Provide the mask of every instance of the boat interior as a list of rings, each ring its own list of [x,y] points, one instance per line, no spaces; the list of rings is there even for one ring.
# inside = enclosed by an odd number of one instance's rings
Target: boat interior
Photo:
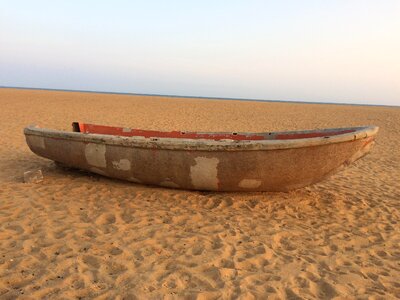
[[[327,129],[303,131],[272,132],[260,133],[219,132],[198,132],[176,131],[160,131],[136,129],[101,125],[89,124],[78,122],[73,122],[72,127],[74,132],[80,132],[86,134],[99,134],[130,137],[135,136],[139,136],[147,138],[170,138],[193,139],[226,140],[288,140],[295,139],[316,138],[321,137],[328,138],[333,136],[355,132],[361,128],[345,128]]]

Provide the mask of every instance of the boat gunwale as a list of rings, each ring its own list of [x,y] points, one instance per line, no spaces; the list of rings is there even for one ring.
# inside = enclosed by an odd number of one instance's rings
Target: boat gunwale
[[[302,138],[298,139],[268,140],[228,140],[194,139],[153,137],[149,138],[138,136],[134,136],[128,137],[103,134],[92,134],[77,132],[72,132],[42,128],[32,125],[23,129],[26,136],[31,135],[57,139],[69,140],[78,142],[103,144],[126,147],[168,150],[219,151],[237,151],[272,150],[302,148],[348,142],[375,136],[380,128],[376,126],[367,126],[340,128],[335,128],[308,130],[273,132],[274,134],[281,133],[289,134],[292,133],[326,132],[343,130],[355,130],[353,132],[321,137]],[[257,134],[255,133],[243,133],[246,134]]]

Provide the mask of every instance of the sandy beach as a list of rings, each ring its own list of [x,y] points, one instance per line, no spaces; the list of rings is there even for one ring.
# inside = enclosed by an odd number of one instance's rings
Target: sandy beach
[[[0,299],[26,298],[95,299],[267,299],[350,299],[394,299],[400,296],[400,108],[390,107],[209,100],[201,99],[12,89],[0,88]],[[115,180],[92,174],[59,168],[51,161],[38,157],[30,151],[25,142],[23,128],[30,124],[71,131],[71,121],[158,130],[214,131],[268,131],[373,125],[381,127],[375,147],[370,154],[342,172],[319,184],[287,193],[217,193],[188,191],[147,186]],[[23,172],[38,169],[43,171],[44,181],[37,184],[23,182]]]

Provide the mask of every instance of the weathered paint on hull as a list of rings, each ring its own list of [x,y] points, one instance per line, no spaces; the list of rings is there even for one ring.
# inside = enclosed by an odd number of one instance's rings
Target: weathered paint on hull
[[[152,139],[149,147],[148,138],[131,143],[130,138],[55,131],[30,127],[25,129],[26,141],[32,151],[38,155],[50,159],[68,166],[85,170],[106,176],[145,184],[184,189],[219,191],[288,191],[318,182],[367,153],[371,148],[377,128],[367,130],[367,134],[359,133],[352,138],[337,142],[329,142],[322,140],[320,144],[313,139],[296,140],[304,144],[291,148],[287,146],[247,146],[240,147],[240,142],[234,147],[231,142],[211,143],[219,146],[207,148],[207,141],[203,141],[197,148],[195,144],[189,146],[165,147],[158,143],[161,139]]]

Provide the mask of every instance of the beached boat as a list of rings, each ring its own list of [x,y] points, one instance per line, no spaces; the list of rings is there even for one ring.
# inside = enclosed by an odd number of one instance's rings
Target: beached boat
[[[306,186],[318,182],[365,155],[370,150],[379,128],[374,126],[298,131],[255,133],[209,132],[186,132],[178,131],[164,132],[87,124],[74,122],[72,132],[45,129],[34,126],[27,127],[24,131],[27,143],[32,151],[38,155],[55,161],[67,166],[85,170],[106,176],[140,183],[174,188],[216,191],[286,191]]]

